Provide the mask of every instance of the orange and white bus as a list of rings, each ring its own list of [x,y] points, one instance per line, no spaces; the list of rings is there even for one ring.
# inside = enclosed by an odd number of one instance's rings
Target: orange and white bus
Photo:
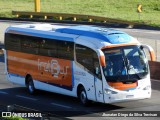
[[[87,105],[91,101],[106,103],[111,103],[150,98],[151,94],[151,87],[149,67],[148,61],[145,53],[143,49],[147,48],[150,54],[151,60],[155,60],[153,49],[147,45],[142,45],[134,38],[124,32],[108,28],[81,25],[77,26],[64,26],[48,24],[27,24],[25,25],[17,25],[8,27],[5,33],[5,62],[7,78],[10,81],[27,87],[29,92],[32,94],[38,89],[62,94],[80,98],[81,104]]]

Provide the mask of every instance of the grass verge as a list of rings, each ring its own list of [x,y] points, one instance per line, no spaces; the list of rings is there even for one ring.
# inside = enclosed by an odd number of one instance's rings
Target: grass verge
[[[156,26],[160,27],[160,0],[119,0],[121,1],[113,0],[65,0],[41,0],[41,12],[51,12],[66,13],[83,14],[100,16],[125,20],[129,21],[138,22],[143,22],[147,24],[147,25]],[[14,17],[11,13],[12,10],[19,11],[34,11],[34,0],[0,0],[0,6],[1,4],[0,13],[0,17]],[[137,10],[137,6],[139,3],[142,4],[142,13],[138,13]]]

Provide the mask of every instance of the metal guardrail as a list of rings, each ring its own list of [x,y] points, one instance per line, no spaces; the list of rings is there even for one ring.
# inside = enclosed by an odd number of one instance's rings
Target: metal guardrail
[[[54,21],[54,19],[62,21],[64,20],[75,21],[85,21],[87,20],[89,22],[96,22],[107,23],[111,23],[126,24],[130,26],[139,25],[140,23],[133,22],[122,20],[110,18],[97,16],[89,15],[74,14],[60,13],[54,13],[38,12],[33,12],[17,11],[12,11],[12,15],[16,15],[17,18],[22,18],[29,17],[31,19],[39,17],[46,20],[51,19],[53,19]]]

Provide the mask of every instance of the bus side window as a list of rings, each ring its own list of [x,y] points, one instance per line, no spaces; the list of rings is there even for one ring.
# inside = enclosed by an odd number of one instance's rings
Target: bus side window
[[[22,52],[34,54],[38,54],[39,50],[39,48],[38,39],[34,37],[28,36],[20,36],[21,42],[21,48]]]
[[[90,73],[95,75],[97,77],[101,79],[101,74],[100,70],[99,61],[97,54],[95,51],[87,47],[80,45],[76,45],[76,58],[77,62],[81,64],[85,68],[88,70],[89,70]]]
[[[65,41],[58,41],[58,57],[64,59],[73,60],[74,58],[74,43],[73,42]]]
[[[57,57],[57,40],[43,39],[41,39],[40,42],[40,47],[39,54],[42,55],[46,56]]]
[[[6,33],[5,36],[5,48],[8,50],[19,51],[17,52],[21,51],[21,45],[19,36],[16,34]]]

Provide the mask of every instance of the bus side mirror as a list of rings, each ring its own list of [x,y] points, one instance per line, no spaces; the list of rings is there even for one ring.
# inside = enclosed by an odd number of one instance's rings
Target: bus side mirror
[[[143,45],[140,47],[145,48],[149,51],[151,61],[156,61],[155,55],[154,51],[152,47],[148,45]]]
[[[104,53],[99,49],[97,51],[99,58],[100,64],[103,68],[104,67],[106,66],[105,57]]]
[[[105,57],[106,56],[99,56],[101,66],[103,67],[106,66]]]

